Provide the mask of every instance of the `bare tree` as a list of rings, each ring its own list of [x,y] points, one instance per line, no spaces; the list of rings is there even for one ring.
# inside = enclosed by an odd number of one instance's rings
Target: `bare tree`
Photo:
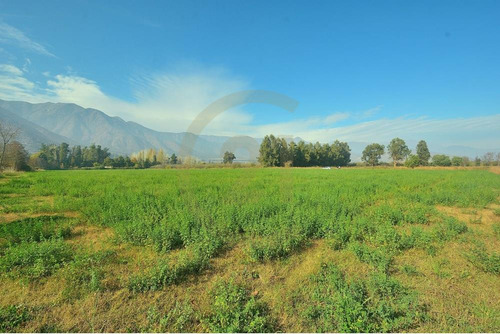
[[[5,157],[6,150],[9,143],[17,137],[20,131],[19,128],[16,127],[12,125],[0,123],[0,143],[1,147],[0,164],[0,170],[3,169]]]
[[[494,153],[492,152],[486,152],[488,153],[484,154],[483,159],[482,159],[485,166],[492,166],[494,161]]]

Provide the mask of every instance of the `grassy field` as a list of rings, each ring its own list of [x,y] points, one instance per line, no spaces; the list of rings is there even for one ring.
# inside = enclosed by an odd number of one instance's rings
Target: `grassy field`
[[[484,170],[334,169],[246,169],[57,171],[2,175],[0,181],[0,331],[66,332],[189,331],[231,332],[274,331],[314,332],[325,331],[500,332],[500,175]]]

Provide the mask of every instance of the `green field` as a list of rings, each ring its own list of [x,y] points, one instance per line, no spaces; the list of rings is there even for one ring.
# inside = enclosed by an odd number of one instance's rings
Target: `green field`
[[[0,175],[0,331],[67,332],[187,331],[232,332],[290,331],[297,332],[395,332],[499,332],[500,326],[500,175],[483,170],[345,169],[338,170],[241,168],[237,169],[105,170],[40,172]]]

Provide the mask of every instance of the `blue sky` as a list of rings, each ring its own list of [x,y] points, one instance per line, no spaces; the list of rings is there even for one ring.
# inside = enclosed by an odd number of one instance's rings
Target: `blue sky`
[[[286,94],[300,103],[292,114],[275,106],[259,104],[235,107],[215,118],[203,132],[213,134],[262,136],[267,133],[302,137],[307,140],[331,141],[337,138],[349,141],[385,143],[396,135],[410,142],[425,138],[439,146],[459,145],[500,149],[500,1],[154,1],[0,1],[0,98],[11,100],[72,102],[140,123],[157,130],[181,132],[186,130],[190,123],[207,105],[228,94],[247,89],[261,89]]]

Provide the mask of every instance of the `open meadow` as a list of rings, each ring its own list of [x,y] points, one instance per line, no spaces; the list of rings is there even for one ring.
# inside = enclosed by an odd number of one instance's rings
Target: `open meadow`
[[[165,332],[260,332],[275,331],[300,332],[500,332],[500,175],[487,170],[338,169],[262,168],[217,169],[117,170],[80,170],[6,174],[0,177],[0,332],[24,331],[37,332]]]

